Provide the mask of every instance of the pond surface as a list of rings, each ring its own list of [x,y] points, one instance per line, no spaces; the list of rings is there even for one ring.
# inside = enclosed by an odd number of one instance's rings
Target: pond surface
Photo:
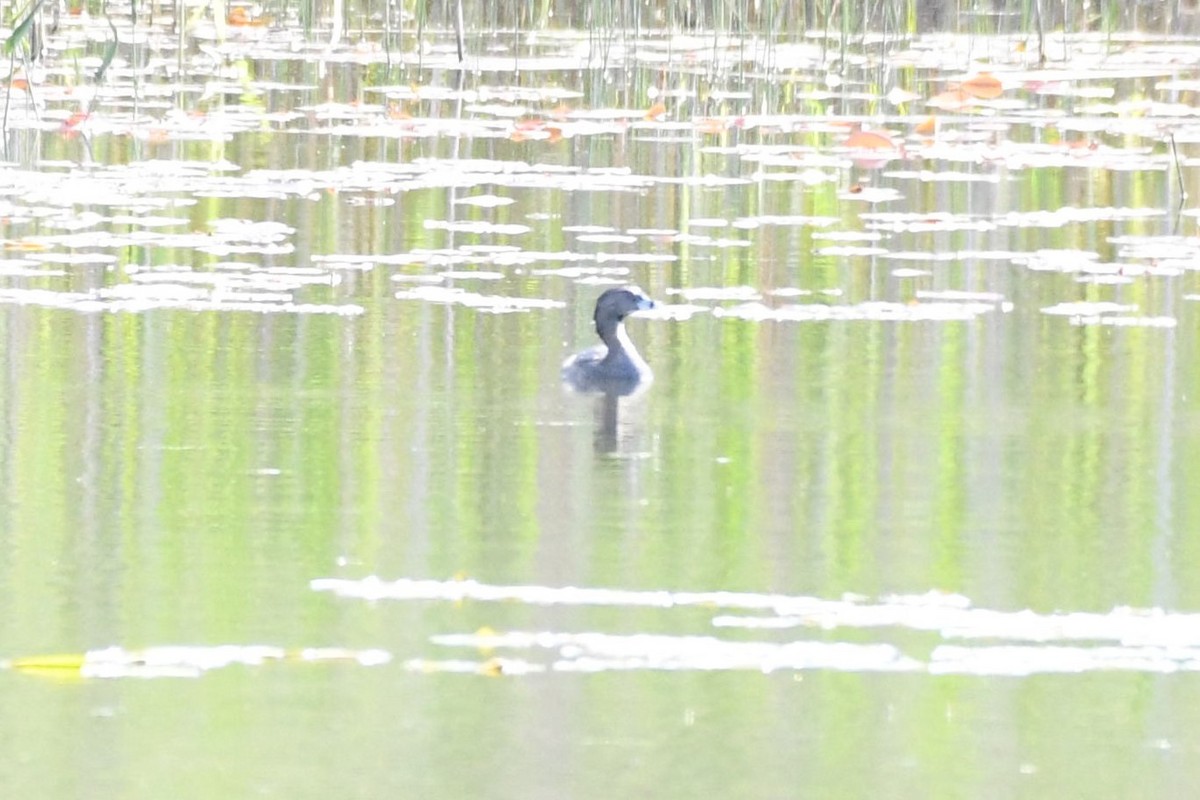
[[[421,54],[310,46],[272,28],[190,33],[180,54],[164,28],[122,46],[99,95],[64,66],[73,48],[94,61],[100,21],[64,20],[60,52],[10,96],[0,195],[0,583],[1,783],[6,796],[135,798],[464,796],[653,797],[1178,796],[1199,779],[1200,507],[1193,488],[1200,435],[1200,248],[1191,196],[1200,190],[1196,45],[1167,39],[1057,38],[1044,68],[1008,40],[937,36],[873,44],[849,61],[817,41],[756,47],[713,38],[652,36],[603,42],[562,32],[517,57],[497,42],[461,76],[442,47]],[[605,287],[638,284],[661,304],[628,320],[628,332],[656,373],[648,390],[621,400],[568,393],[558,378],[562,359],[593,342],[591,306]]]

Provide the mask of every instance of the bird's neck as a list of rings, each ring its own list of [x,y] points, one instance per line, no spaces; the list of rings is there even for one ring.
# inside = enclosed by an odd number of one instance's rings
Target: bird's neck
[[[637,365],[645,364],[633,343],[629,338],[623,323],[618,322],[612,330],[600,332],[600,337],[607,347],[606,361],[610,363],[627,359]]]
[[[632,348],[632,344],[628,337],[622,322],[618,322],[611,329],[603,330],[598,328],[597,333],[606,346],[610,358],[618,356],[627,349]]]

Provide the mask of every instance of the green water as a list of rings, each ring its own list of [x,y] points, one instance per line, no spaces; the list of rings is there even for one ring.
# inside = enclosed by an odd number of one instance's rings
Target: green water
[[[426,636],[481,627],[711,633],[706,615],[435,604],[359,605],[308,590],[315,576],[472,577],[486,582],[658,589],[730,589],[812,594],[954,591],[997,609],[1100,610],[1123,604],[1189,609],[1199,588],[1190,568],[1196,512],[1187,480],[1196,448],[1194,310],[1181,303],[1176,330],[1078,328],[1037,312],[1065,292],[1061,276],[1031,277],[1003,268],[952,265],[946,284],[1011,292],[1017,307],[970,322],[758,323],[699,316],[683,322],[631,320],[630,331],[657,372],[655,385],[621,412],[617,431],[607,436],[597,400],[565,394],[556,378],[561,358],[586,340],[591,289],[544,280],[538,286],[568,308],[504,316],[393,300],[384,275],[368,274],[344,294],[367,309],[355,318],[163,311],[98,314],[2,306],[0,642],[11,656],[170,644],[384,647],[400,658],[437,657]],[[1190,780],[1194,676],[1106,674],[1021,679],[800,673],[546,675],[503,679],[349,665],[272,665],[215,672],[197,680],[80,682],[1,673],[5,725],[0,780],[15,797],[460,796],[1057,796],[1068,785],[1082,796],[1170,794]],[[639,266],[631,277],[658,293],[693,276],[736,268],[752,280],[775,271],[868,294],[905,291],[857,262],[824,273],[772,237],[736,259],[683,257],[671,270]],[[320,250],[312,230],[299,229],[297,251]],[[385,238],[407,223],[400,212],[384,217]],[[1156,288],[1174,295],[1195,281],[1183,277]],[[528,294],[519,276],[494,289]]]
[[[625,130],[538,141],[468,129],[434,136],[337,131],[317,120],[314,103],[358,99],[357,71],[265,62],[256,74],[314,84],[207,107],[251,115],[256,124],[195,142],[177,133],[141,140],[126,131],[13,130],[1,171],[0,356],[0,658],[177,645],[380,648],[389,664],[274,662],[212,669],[194,677],[81,677],[77,669],[0,671],[0,795],[43,798],[714,797],[1181,797],[1199,780],[1195,661],[1178,655],[1173,669],[970,675],[831,669],[604,668],[495,675],[487,648],[449,648],[430,637],[485,629],[890,644],[923,666],[947,631],[868,628],[715,629],[713,609],[427,600],[359,601],[312,590],[315,578],[470,578],[489,585],[773,593],[830,599],[960,593],[981,610],[1106,613],[1120,605],[1190,613],[1200,602],[1194,565],[1200,509],[1191,492],[1200,438],[1197,279],[1192,265],[1155,273],[1168,256],[1129,256],[1125,236],[1194,248],[1194,219],[1172,214],[1179,197],[1163,143],[1102,131],[1105,146],[1152,150],[1158,167],[1120,170],[1089,163],[1023,169],[988,160],[892,166],[959,170],[976,179],[935,182],[840,163],[831,181],[765,180],[752,156],[773,145],[823,148],[819,134],[772,128],[711,138],[632,117]],[[562,359],[592,342],[591,307],[606,281],[635,283],[671,307],[690,302],[681,292],[749,287],[766,305],[895,303],[892,313],[928,307],[926,292],[961,291],[992,298],[966,319],[788,321],[718,316],[742,301],[699,299],[693,317],[630,319],[628,329],[657,376],[649,390],[614,407],[560,386]],[[147,306],[52,307],[70,294],[150,285],[156,274],[251,276],[280,291],[268,271],[300,268],[317,276],[293,298],[312,307],[184,310],[154,295]],[[561,302],[515,314],[394,296],[421,280],[489,295]],[[99,237],[145,232],[123,215],[174,217],[173,240],[55,239],[76,226]],[[1129,328],[1042,310],[1074,301],[1121,303]],[[1005,216],[1066,208],[1150,210],[1049,224]],[[1080,250],[1128,267],[1110,284],[1068,265]],[[478,121],[491,112],[422,100],[421,118]],[[283,224],[278,243],[223,236],[253,222]],[[902,192],[894,203],[865,204],[850,187],[858,182]],[[150,159],[196,170],[188,180],[140,171]],[[465,221],[524,226],[504,232],[445,228]],[[459,202],[486,193],[515,201],[492,209]],[[1016,121],[1011,140],[1039,140],[1042,128]],[[1198,184],[1186,143],[1180,181]],[[104,255],[102,262],[37,260],[46,256]],[[971,225],[921,225],[949,213]],[[511,167],[470,172],[468,158]],[[579,179],[568,187],[549,179],[565,168]],[[307,108],[283,123],[260,115]],[[595,241],[590,225],[627,238]],[[871,214],[911,213],[901,224]]]

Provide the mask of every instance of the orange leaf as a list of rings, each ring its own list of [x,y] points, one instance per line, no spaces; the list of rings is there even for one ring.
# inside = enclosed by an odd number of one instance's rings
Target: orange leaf
[[[924,136],[928,136],[934,134],[936,130],[936,118],[931,114],[927,119],[915,126],[914,131],[917,134]]]
[[[227,16],[227,23],[232,26],[253,26],[258,27],[267,25],[269,20],[266,16],[258,17],[252,17],[245,7],[238,7],[231,8]]]
[[[860,130],[852,134],[843,142],[844,146],[849,148],[874,150],[895,149],[896,145],[890,137],[884,133]]]
[[[981,99],[993,99],[1000,96],[1003,92],[1003,84],[991,73],[984,72],[974,76],[961,84],[960,89],[968,95]]]
[[[12,241],[5,241],[2,247],[6,250],[25,252],[41,252],[49,249],[49,245],[43,243],[24,240],[16,240]]]
[[[62,123],[61,130],[64,131],[68,131],[73,129],[88,118],[90,115],[86,112],[80,111],[76,111],[66,120]]]
[[[716,135],[722,133],[726,130],[727,126],[725,121],[717,118],[702,118],[695,121],[695,125],[696,129],[699,133]]]
[[[952,111],[960,110],[969,105],[970,97],[966,92],[961,89],[951,89],[938,94],[928,100],[925,105],[935,108]]]
[[[665,114],[667,110],[665,104],[657,102],[645,112],[644,119],[648,121],[657,121],[659,117]]]

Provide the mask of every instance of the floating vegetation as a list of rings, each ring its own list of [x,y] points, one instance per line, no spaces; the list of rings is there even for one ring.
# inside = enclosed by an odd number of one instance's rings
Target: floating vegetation
[[[728,287],[695,287],[683,289],[670,289],[667,293],[681,296],[685,299],[691,301],[697,300],[738,301],[757,300],[761,298],[761,294],[754,287],[746,286],[730,286]]]
[[[107,312],[114,313],[139,313],[158,310],[174,310],[194,312],[236,312],[339,315],[356,316],[365,312],[361,306],[350,304],[335,305],[296,303],[282,299],[278,293],[240,295],[234,294],[222,295],[216,292],[182,286],[165,286],[155,287],[122,286],[88,292],[76,292],[27,289],[0,289],[0,304],[47,307],[85,313]]]
[[[22,657],[0,662],[1,667],[24,673],[59,678],[197,678],[207,672],[232,666],[258,667],[272,662],[301,663],[346,662],[364,666],[374,666],[389,663],[391,655],[381,650],[354,650],[339,648],[307,648],[290,650],[266,645],[223,645],[219,646],[158,646],[135,650],[113,647],[81,653]]]
[[[414,300],[439,304],[462,305],[481,312],[494,313],[526,312],[536,309],[548,309],[565,307],[565,303],[539,298],[529,298],[481,294],[454,287],[419,286],[397,292],[394,297],[401,300]]]
[[[425,229],[450,231],[458,233],[481,234],[492,234],[506,236],[518,236],[528,233],[532,230],[529,226],[517,224],[508,224],[492,223],[484,221],[455,221],[433,220],[426,219],[424,223]]]
[[[638,319],[648,319],[684,321],[697,314],[710,312],[712,307],[684,303],[680,304],[664,303],[656,303],[655,308],[638,312]]]
[[[1085,301],[1059,303],[1050,307],[1043,308],[1042,313],[1054,315],[1073,316],[1094,316],[1105,314],[1125,313],[1138,310],[1135,305],[1127,305],[1104,301],[1091,302]]]
[[[970,321],[984,314],[1011,309],[1011,305],[993,302],[937,302],[913,303],[869,302],[850,305],[833,305],[813,303],[770,306],[760,303],[750,302],[731,307],[713,309],[714,316],[758,322],[775,321],[802,322],[859,321],[900,322],[935,321]]]
[[[1051,33],[1001,30],[1028,6],[952,34],[936,31],[912,5],[908,31],[879,32],[870,13],[820,33],[790,8],[770,20],[752,11],[731,31],[702,9],[686,23],[671,9],[651,24],[633,9],[630,29],[580,20],[581,30],[565,29],[576,8],[547,16],[490,8],[529,35],[509,39],[450,32],[452,19],[363,14],[352,37],[341,14],[300,18],[290,6],[271,19],[238,5],[221,19],[206,9],[177,19],[183,7],[158,14],[70,14],[34,34],[33,12],[12,34],[4,129],[12,135],[0,171],[0,242],[14,259],[0,268],[5,303],[94,311],[182,310],[357,314],[391,300],[459,305],[483,313],[561,309],[564,280],[590,285],[630,280],[719,305],[718,316],[749,321],[964,321],[1026,302],[1009,273],[990,269],[970,284],[957,271],[1004,264],[1070,275],[1021,308],[1025,319],[1093,290],[1115,294],[1132,283],[1179,278],[1194,270],[1198,247],[1187,193],[1199,164],[1200,118],[1187,97],[1197,82],[1179,71],[1196,53],[1174,36],[1115,37],[1089,18]],[[1170,326],[1169,292],[1139,315],[1068,315],[1075,324]],[[340,281],[343,273],[385,269],[404,289],[367,297],[369,281]],[[910,294],[914,284],[1015,298],[997,301]],[[447,281],[507,281],[512,295],[467,293]],[[776,305],[781,291],[823,292],[828,304]],[[230,260],[247,263],[240,277],[198,278]],[[281,267],[319,270],[311,281],[258,271]],[[859,265],[894,280],[858,280]],[[168,262],[179,269],[147,277]]]
[[[1143,317],[1104,316],[1104,315],[1092,317],[1079,316],[1071,318],[1071,325],[1099,325],[1117,327],[1136,327],[1159,328],[1167,329],[1176,327],[1178,323],[1177,318],[1161,316]]]
[[[404,579],[386,582],[373,577],[359,580],[316,579],[311,588],[361,600],[515,603],[544,606],[596,606],[671,610],[687,608],[713,610],[712,627],[779,631],[799,628],[823,632],[820,640],[765,641],[729,640],[710,635],[617,634],[596,632],[498,632],[487,629],[467,634],[434,634],[431,644],[491,652],[505,650],[544,654],[540,660],[490,662],[499,674],[641,670],[785,670],[888,671],[1010,676],[1116,670],[1147,672],[1200,671],[1200,615],[1121,607],[1106,613],[1039,613],[974,608],[966,597],[935,592],[885,597],[873,602],[862,598],[830,600],[804,596],[717,591],[699,592],[644,591],[567,587],[489,585],[470,580],[441,581]],[[829,635],[843,630],[906,631],[933,635],[943,640],[969,640],[971,644],[936,644],[925,658],[907,654],[901,646],[885,642],[829,641]],[[415,661],[432,667],[448,662],[453,670],[488,674],[487,662]],[[975,644],[983,640],[1001,641],[1005,644]]]
[[[913,672],[922,670],[920,662],[905,656],[893,645],[837,642],[799,641],[780,643],[760,641],[731,641],[709,636],[658,635],[647,633],[624,635],[593,633],[507,632],[505,633],[434,635],[430,642],[439,646],[483,649],[550,652],[557,656],[542,671],[567,672],[603,672],[637,670],[747,670],[766,673],[782,670],[825,669],[852,672]]]
[[[498,196],[483,194],[456,199],[455,204],[476,206],[482,208],[494,208],[506,206],[516,202],[515,198]]]
[[[1100,325],[1122,327],[1139,327],[1172,328],[1178,324],[1174,317],[1157,316],[1145,317],[1132,314],[1138,310],[1136,305],[1126,305],[1103,301],[1090,302],[1086,301],[1060,303],[1040,310],[1045,314],[1069,317],[1072,325]]]

